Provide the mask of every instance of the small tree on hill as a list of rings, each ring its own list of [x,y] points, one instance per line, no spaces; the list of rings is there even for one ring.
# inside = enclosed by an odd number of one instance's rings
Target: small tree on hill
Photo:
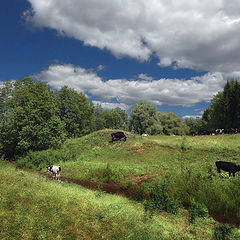
[[[151,135],[163,133],[162,132],[163,129],[161,123],[158,121],[157,116],[157,111],[156,107],[153,107],[151,103],[145,101],[141,101],[141,103],[135,105],[130,114],[131,117],[130,124],[135,133],[142,134],[146,133]]]
[[[68,137],[79,137],[87,134],[91,132],[93,127],[94,113],[94,107],[92,103],[89,103],[85,95],[67,87],[65,86],[57,92],[56,95],[58,110],[58,114],[60,118],[65,125],[66,132]]]

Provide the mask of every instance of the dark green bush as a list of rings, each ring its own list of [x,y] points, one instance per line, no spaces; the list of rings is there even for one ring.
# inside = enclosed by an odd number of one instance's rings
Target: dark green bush
[[[168,180],[166,178],[162,184],[157,183],[153,185],[150,191],[150,194],[149,199],[147,199],[144,203],[145,210],[147,210],[151,212],[151,213],[165,211],[169,213],[176,214],[178,209],[179,205],[178,203],[170,193],[169,184],[170,184]]]
[[[191,205],[189,211],[188,209],[189,213],[189,222],[193,224],[194,223],[195,223],[198,218],[200,218],[207,217],[208,215],[208,210],[206,206],[204,204],[198,203],[194,201],[193,201]]]
[[[24,156],[20,157],[17,160],[17,164],[20,166],[35,169],[42,169],[50,165],[52,165],[62,161],[64,162],[68,160],[68,158],[67,153],[60,150],[56,150],[48,149],[49,150],[39,151],[30,151],[26,154]]]
[[[214,230],[214,234],[213,235],[214,239],[219,240],[234,240],[240,239],[240,235],[239,234],[234,227],[227,224],[219,224],[221,225],[216,226]]]
[[[108,183],[115,183],[119,181],[119,180],[123,178],[123,172],[121,169],[114,167],[108,163],[103,167],[102,166],[97,169],[92,169],[91,174],[90,172],[90,177],[99,182]]]

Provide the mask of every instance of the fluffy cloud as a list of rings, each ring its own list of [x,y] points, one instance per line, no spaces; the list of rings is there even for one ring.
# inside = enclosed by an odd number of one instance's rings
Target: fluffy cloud
[[[95,101],[96,100],[92,101],[95,106],[99,104],[103,107],[101,108],[107,109],[105,110],[110,110],[118,107],[127,111],[128,110],[130,109],[130,106],[123,103],[115,103],[107,102]]]
[[[203,101],[209,101],[217,92],[221,90],[226,82],[225,77],[222,73],[208,73],[200,77],[194,77],[188,80],[176,79],[155,79],[145,74],[139,74],[140,79],[110,79],[105,81],[97,75],[97,71],[85,69],[80,67],[69,64],[63,65],[52,65],[47,69],[32,77],[35,79],[46,83],[51,87],[57,90],[66,85],[74,89],[79,92],[83,92],[91,98],[96,99],[95,103],[102,103],[105,108],[120,107],[124,109],[128,109],[133,105],[140,102],[142,100],[150,101],[155,105],[161,105],[165,104],[174,105],[181,105],[187,107],[192,106],[196,103]]]
[[[239,41],[240,33],[240,2],[237,0],[218,0],[208,1],[194,0],[190,1],[182,0],[171,1],[167,0],[161,0],[157,1],[153,0],[120,0],[67,0],[28,0],[31,4],[32,8],[25,12],[26,19],[31,22],[40,27],[48,27],[56,30],[60,33],[82,41],[87,45],[95,46],[102,49],[107,47],[116,57],[128,56],[142,60],[147,60],[152,53],[159,58],[159,65],[164,67],[169,66],[176,68],[187,68],[198,69],[213,72],[228,72],[237,71],[239,68],[240,57],[239,53],[240,49]]]

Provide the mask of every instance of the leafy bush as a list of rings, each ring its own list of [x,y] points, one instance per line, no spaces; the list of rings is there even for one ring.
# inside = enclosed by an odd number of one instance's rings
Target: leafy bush
[[[236,240],[240,238],[240,234],[236,230],[234,227],[227,224],[221,224],[217,226],[216,226],[214,230],[214,234],[213,235],[214,239],[219,240],[232,240],[236,239]]]
[[[169,190],[169,181],[166,179],[163,180],[165,181],[161,184],[157,184],[159,183],[153,185],[151,190],[150,191],[150,195],[149,199],[144,202],[144,204],[145,210],[149,210],[151,213],[156,212],[160,212],[164,210],[165,211],[169,213],[176,214],[179,206],[178,202],[170,195]]]
[[[117,182],[122,178],[122,171],[119,170],[121,169],[115,168],[108,163],[103,167],[101,167],[96,170],[96,169],[90,174],[92,175],[91,177],[95,178],[97,181],[104,182],[108,183]]]
[[[59,150],[55,150],[49,149],[50,150],[40,151],[29,151],[25,156],[17,158],[17,164],[23,167],[25,167],[35,169],[41,169],[46,167],[50,165],[56,164],[58,162],[62,161],[64,162],[68,160],[68,158],[67,153]]]
[[[191,205],[189,211],[188,209],[189,213],[189,222],[193,224],[194,223],[196,222],[197,218],[201,218],[209,216],[208,215],[208,211],[207,207],[203,204],[193,201]]]

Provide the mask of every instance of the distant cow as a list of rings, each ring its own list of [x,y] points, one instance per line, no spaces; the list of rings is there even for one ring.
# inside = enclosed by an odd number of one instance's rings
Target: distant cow
[[[61,178],[60,177],[60,175],[61,167],[59,166],[50,166],[46,168],[48,169],[48,171],[52,173],[52,177],[56,176],[54,177],[57,179]]]
[[[111,133],[112,141],[112,142],[116,140],[122,140],[120,139],[124,138],[125,142],[127,138],[125,134],[123,133],[125,132],[114,132],[116,133]]]
[[[217,173],[218,171],[220,178],[221,176],[221,170],[229,172],[229,179],[231,175],[232,172],[233,176],[234,177],[235,177],[235,173],[239,171],[240,171],[240,165],[236,165],[235,163],[222,161],[216,161]]]

